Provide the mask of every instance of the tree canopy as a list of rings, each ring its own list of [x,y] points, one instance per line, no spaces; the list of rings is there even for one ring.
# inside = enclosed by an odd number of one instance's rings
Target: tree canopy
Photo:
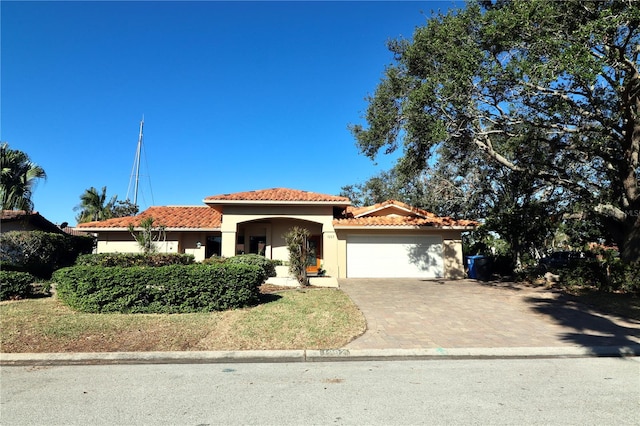
[[[113,217],[112,213],[117,199],[117,195],[112,196],[107,202],[107,189],[105,185],[100,192],[94,187],[87,188],[80,197],[81,203],[73,209],[81,211],[76,218],[79,223],[104,220]]]
[[[10,149],[8,143],[0,143],[0,196],[3,210],[20,210],[31,211],[33,208],[32,195],[36,184],[39,179],[46,179],[46,174],[43,168],[31,161],[27,154],[19,150]]]
[[[367,124],[350,126],[361,152],[373,159],[378,153],[403,149],[397,168],[405,176],[417,176],[435,162],[453,164],[464,169],[474,162],[493,179],[499,179],[496,170],[505,170],[512,181],[529,182],[534,191],[529,197],[539,203],[552,199],[566,209],[576,206],[597,215],[615,240],[625,260],[636,261],[640,258],[640,198],[638,157],[640,153],[640,77],[638,59],[640,52],[640,6],[632,1],[607,1],[500,0],[469,3],[466,8],[438,15],[416,30],[411,40],[393,40],[388,45],[394,56],[394,63],[388,66],[369,103],[365,116]]]
[[[93,221],[99,221],[119,217],[132,216],[138,213],[138,207],[128,200],[123,201],[117,200],[117,195],[113,195],[107,202],[107,187],[103,186],[100,192],[94,187],[87,188],[80,197],[80,204],[73,209],[79,212],[76,218],[77,222],[81,223]]]

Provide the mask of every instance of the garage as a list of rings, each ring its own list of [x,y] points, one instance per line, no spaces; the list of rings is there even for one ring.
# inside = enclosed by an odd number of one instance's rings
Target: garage
[[[443,277],[443,249],[442,238],[438,236],[410,235],[347,235],[347,277],[352,278],[439,278]]]

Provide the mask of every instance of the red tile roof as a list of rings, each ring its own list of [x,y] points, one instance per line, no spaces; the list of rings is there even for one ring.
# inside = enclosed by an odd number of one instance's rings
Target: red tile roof
[[[402,210],[413,213],[414,215],[424,217],[436,217],[436,215],[432,213],[422,209],[417,208],[402,202],[394,200],[387,200],[387,201],[370,206],[366,206],[357,208],[354,208],[351,212],[354,217],[365,216],[378,211],[383,210],[388,207],[396,207]]]
[[[285,202],[302,203],[306,202],[317,203],[331,203],[339,205],[348,205],[351,203],[349,199],[345,197],[330,195],[298,190],[283,188],[268,189],[210,196],[204,199],[205,203],[244,201],[275,202]]]
[[[343,216],[334,219],[333,223],[335,227],[363,227],[406,226],[414,227],[419,226],[454,227],[467,227],[478,226],[477,222],[469,220],[456,220],[449,217],[439,217],[432,213],[395,200],[390,200],[376,205],[357,208],[348,207]],[[407,213],[403,215],[372,215],[377,212],[394,207],[399,208]]]
[[[343,215],[334,219],[333,223],[337,228],[344,227],[425,226],[464,227],[476,226],[478,222],[467,220],[455,220],[449,217],[439,217],[428,211],[416,208],[401,202],[391,200],[371,206],[356,208],[351,206],[347,206]],[[131,224],[137,227],[141,220],[152,216],[156,224],[163,225],[168,229],[219,229],[222,221],[222,214],[214,208],[206,206],[162,206],[160,207],[151,207],[135,217],[116,218],[103,221],[79,224],[76,229],[83,231],[110,229],[126,229]],[[228,199],[234,201],[252,201],[252,196],[261,202],[265,198],[269,201],[276,201],[329,202],[338,205],[344,205],[349,201],[344,197],[337,197],[301,191],[282,189],[269,190],[230,194]],[[214,204],[218,201],[218,197],[208,197]]]
[[[116,228],[128,228],[130,224],[137,227],[142,220],[149,217],[153,217],[155,224],[162,225],[169,229],[218,229],[221,225],[221,214],[215,210],[207,206],[155,206],[148,209],[136,216],[109,219],[104,221],[92,222],[79,224],[76,228],[82,230],[93,229]]]

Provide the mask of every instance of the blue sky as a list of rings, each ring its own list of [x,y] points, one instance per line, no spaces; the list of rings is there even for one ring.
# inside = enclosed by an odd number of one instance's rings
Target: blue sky
[[[140,120],[144,114],[145,124],[139,203],[143,209],[151,205],[200,205],[205,196],[281,186],[336,195],[344,185],[361,182],[392,165],[395,157],[381,157],[375,163],[359,154],[347,125],[360,122],[367,105],[364,98],[374,91],[386,65],[393,61],[385,42],[398,37],[410,38],[415,28],[424,24],[433,11],[455,7],[454,1],[436,2],[150,2],[1,2],[1,88],[0,139],[23,151],[46,170],[49,178],[37,186],[33,199],[36,210],[55,223],[75,223],[75,208],[85,188],[107,186],[109,195],[126,196],[136,148]]]

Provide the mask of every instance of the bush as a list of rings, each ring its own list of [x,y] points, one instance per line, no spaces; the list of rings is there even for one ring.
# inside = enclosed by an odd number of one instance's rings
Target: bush
[[[275,265],[273,261],[264,257],[260,255],[254,254],[244,254],[229,258],[225,261],[228,263],[235,264],[241,264],[254,265],[260,267],[263,272],[263,277],[262,282],[264,282],[267,278],[276,276]]]
[[[20,299],[29,297],[32,293],[32,285],[35,279],[31,274],[23,272],[0,270],[0,300]]]
[[[574,267],[558,270],[563,284],[569,287],[588,287],[596,289],[600,291],[613,292],[619,291],[626,292],[640,292],[640,264],[630,264],[622,262],[620,259],[607,259],[603,260],[591,259],[586,261],[580,262]]]
[[[194,263],[194,256],[190,254],[164,253],[151,253],[147,254],[139,253],[104,253],[100,254],[90,254],[79,256],[75,265],[84,266],[121,267],[145,266],[156,267],[172,265],[189,265]]]
[[[228,258],[217,256],[212,256],[210,257],[205,259],[200,263],[205,264],[218,264],[225,263],[227,259]]]
[[[14,269],[28,272],[38,277],[48,279],[54,270],[74,264],[78,256],[83,253],[90,253],[93,249],[94,241],[92,236],[76,236],[38,231],[11,231],[0,234],[0,261],[2,265]]]
[[[55,272],[53,278],[57,285],[57,296],[69,306],[82,312],[103,313],[111,312],[132,313],[173,313],[206,312],[245,307],[255,304],[259,301],[259,287],[262,282],[263,271],[258,267],[253,265],[224,263],[211,265],[172,265],[153,268],[136,266],[126,268],[116,267],[78,266],[62,269]]]

